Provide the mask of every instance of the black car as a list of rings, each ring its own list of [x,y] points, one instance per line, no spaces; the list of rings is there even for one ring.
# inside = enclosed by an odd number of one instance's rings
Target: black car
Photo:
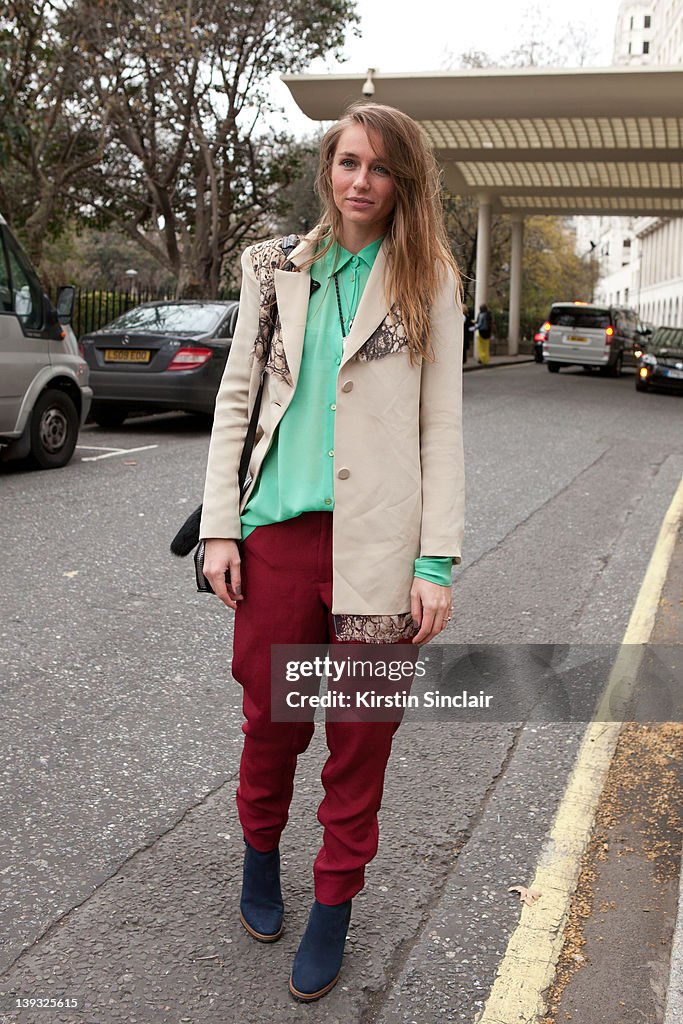
[[[654,387],[677,391],[683,393],[683,328],[659,327],[654,330],[647,342],[647,350],[639,359],[636,377],[636,390],[647,391]]]
[[[207,414],[213,414],[216,395],[225,366],[237,318],[238,305],[236,301],[202,300],[180,300],[148,303],[132,309],[101,329],[82,337],[80,342],[81,350],[89,366],[93,400],[90,417],[106,428],[120,426],[131,411],[153,412],[178,410]]]

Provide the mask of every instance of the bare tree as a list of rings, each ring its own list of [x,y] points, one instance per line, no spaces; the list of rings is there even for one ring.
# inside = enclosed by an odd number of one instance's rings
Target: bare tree
[[[445,69],[459,67],[463,69],[545,67],[576,67],[590,64],[597,54],[593,29],[586,23],[569,22],[559,29],[548,16],[546,8],[537,2],[523,9],[518,22],[518,42],[510,49],[497,58],[484,51],[473,49],[460,53],[457,59],[450,50],[444,53],[443,65]]]
[[[107,134],[106,112],[99,111],[96,117],[86,115],[78,101],[78,96],[85,83],[78,77],[74,55],[78,45],[79,29],[77,23],[66,18],[64,9],[49,0],[15,0],[8,4],[0,18],[0,49],[3,60],[0,97],[0,136],[1,140],[0,202],[7,217],[21,225],[31,257],[40,264],[45,239],[49,232],[56,233],[70,211],[70,201],[75,185],[86,170],[96,165],[103,155]]]
[[[86,79],[95,83],[90,108],[103,108],[113,136],[104,159],[92,173],[85,198],[94,214],[113,222],[176,276],[182,294],[216,295],[225,263],[276,212],[281,195],[296,176],[302,156],[286,132],[268,127],[267,118],[273,111],[268,79],[278,72],[300,70],[314,58],[341,48],[346,27],[356,19],[351,0],[300,0],[284,5],[277,0],[189,0],[181,6],[174,0],[152,0],[143,6],[133,0],[116,0],[103,19],[100,0],[81,0],[77,14],[82,27],[82,58]]]

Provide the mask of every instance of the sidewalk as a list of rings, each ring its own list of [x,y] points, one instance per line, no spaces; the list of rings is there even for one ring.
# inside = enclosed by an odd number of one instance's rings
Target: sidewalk
[[[681,862],[681,793],[683,789],[683,726],[682,722],[646,724],[628,723],[623,727],[596,814],[595,823],[564,932],[564,942],[553,984],[546,994],[548,1010],[542,1024],[678,1024],[683,1021],[683,892],[680,888]],[[650,645],[683,645],[683,525],[679,524],[677,541],[659,603]]]
[[[503,354],[490,357],[489,364],[485,366],[476,362],[471,354],[463,367],[464,372],[483,370],[489,369],[500,366],[521,365],[521,364],[534,362],[534,358],[532,354],[507,355]]]

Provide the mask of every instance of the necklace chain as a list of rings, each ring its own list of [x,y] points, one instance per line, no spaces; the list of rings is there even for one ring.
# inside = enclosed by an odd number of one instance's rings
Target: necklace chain
[[[338,270],[334,275],[335,286],[339,318],[343,340],[347,337],[347,333],[342,308],[338,276],[339,272]],[[349,318],[349,332],[353,324],[354,317]]]

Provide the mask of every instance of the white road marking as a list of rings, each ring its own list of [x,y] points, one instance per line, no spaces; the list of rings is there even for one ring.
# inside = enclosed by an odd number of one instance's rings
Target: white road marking
[[[77,449],[89,450],[102,451],[118,451],[122,449],[102,446],[94,446],[80,445],[76,445]]]
[[[137,452],[154,449],[158,447],[157,443],[152,445],[143,446],[130,449],[110,449],[106,450],[105,454],[94,456],[81,457],[81,461],[95,461],[117,456],[122,455],[126,455]]]

